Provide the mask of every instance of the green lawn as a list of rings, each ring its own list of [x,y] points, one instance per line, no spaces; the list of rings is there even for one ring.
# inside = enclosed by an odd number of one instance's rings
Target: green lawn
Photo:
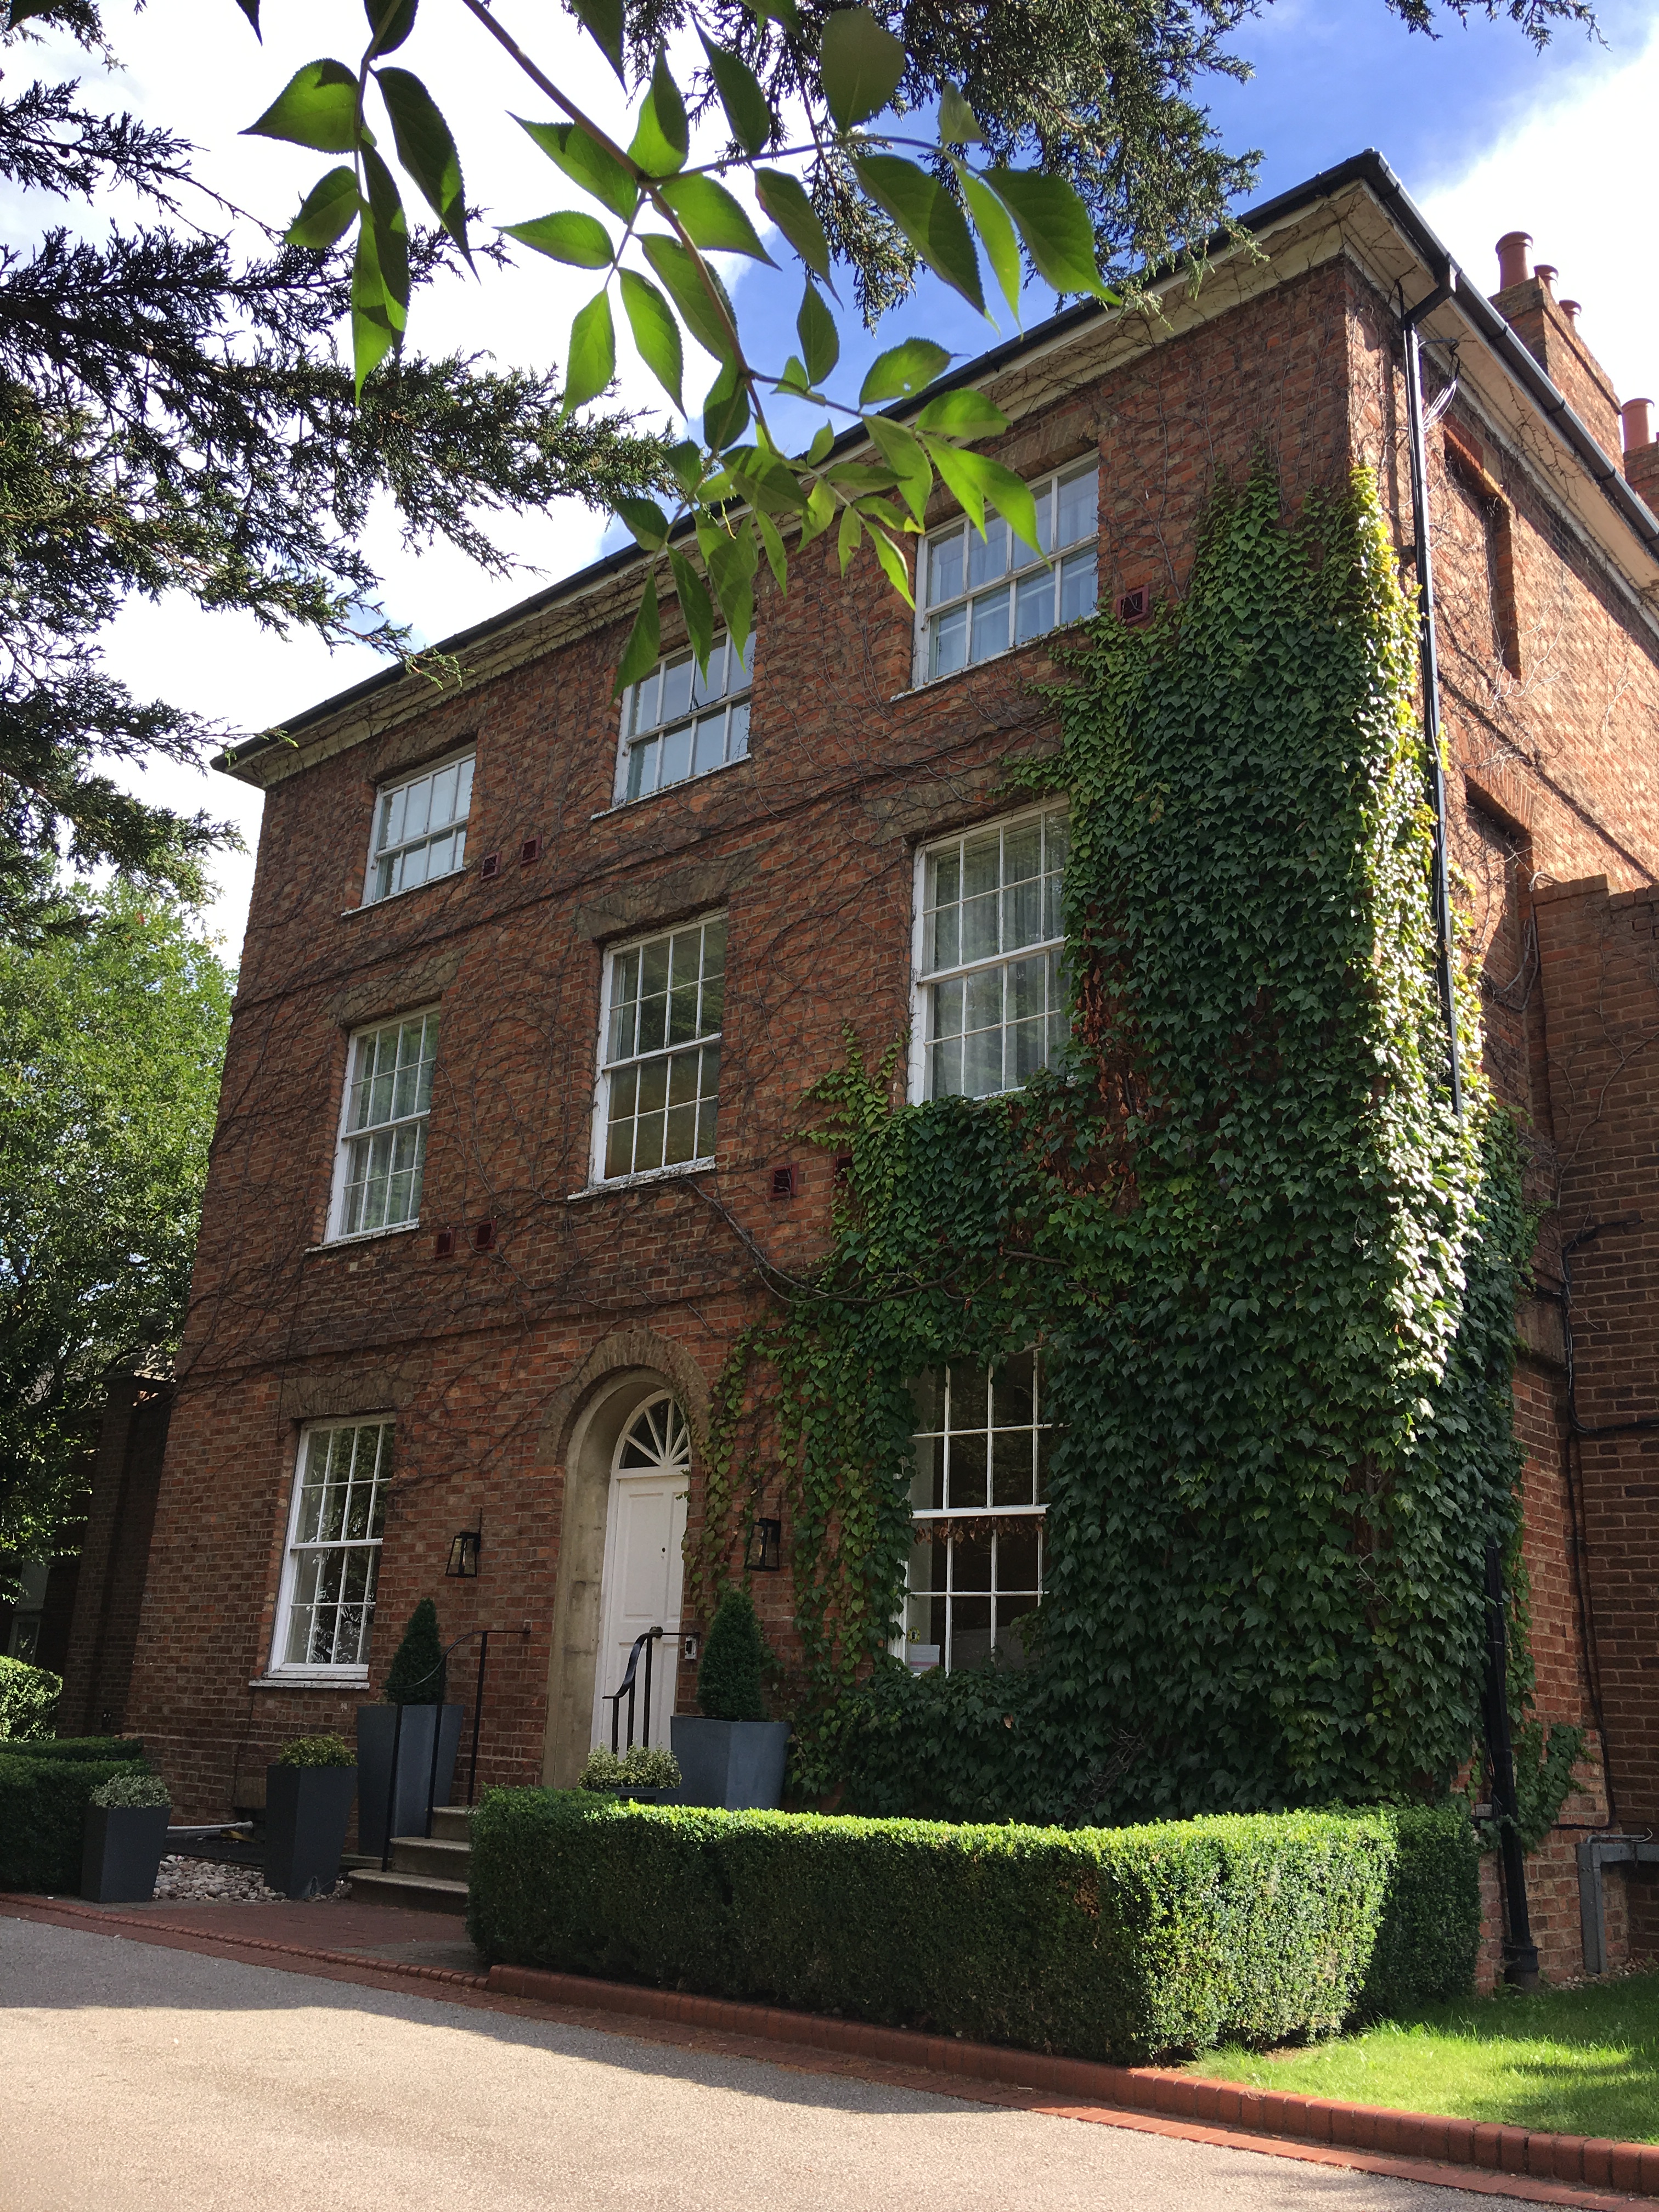
[[[1261,2053],[1226,2046],[1192,2062],[1190,2072],[1272,2089],[1595,2137],[1659,2142],[1659,1973],[1649,1972],[1610,1984],[1498,1997],[1435,2008],[1413,2023],[1390,2023],[1320,2045]]]

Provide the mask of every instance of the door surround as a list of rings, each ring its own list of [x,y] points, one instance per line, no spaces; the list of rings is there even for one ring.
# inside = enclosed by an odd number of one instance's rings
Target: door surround
[[[537,1462],[563,1469],[563,1492],[550,1653],[542,1778],[545,1786],[574,1788],[591,1746],[602,1613],[606,1530],[614,1459],[625,1425],[644,1401],[665,1390],[674,1395],[691,1429],[694,1465],[706,1432],[708,1385],[687,1353],[646,1328],[617,1331],[595,1348],[575,1375],[556,1395],[543,1425]]]

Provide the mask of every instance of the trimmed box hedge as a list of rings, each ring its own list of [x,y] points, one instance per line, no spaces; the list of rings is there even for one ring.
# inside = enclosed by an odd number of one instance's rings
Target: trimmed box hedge
[[[1394,1830],[1396,1854],[1384,1909],[1358,2008],[1360,2017],[1410,2019],[1429,2003],[1455,2001],[1471,1996],[1480,1940],[1480,1841],[1466,1807],[1455,1805],[1387,1808],[1383,1815]]]
[[[108,1761],[143,1761],[146,1752],[143,1738],[99,1736],[84,1738],[0,1739],[0,1758],[15,1757],[32,1760]]]
[[[74,1894],[79,1888],[85,1808],[93,1790],[112,1776],[133,1773],[136,1765],[131,1759],[41,1759],[0,1754],[0,1890]]]
[[[1454,1814],[1426,1815],[1427,1828],[1390,1811],[1226,1816],[1118,1830],[1069,1830],[650,1807],[577,1792],[491,1791],[472,1821],[468,1929],[489,1959],[793,2006],[1080,2057],[1132,2063],[1231,2040],[1258,2046],[1333,2032],[1367,2005],[1473,1972],[1472,1944],[1424,1972],[1412,1950],[1421,1934],[1444,1935],[1427,1902],[1415,1899],[1415,1866],[1443,1880]]]

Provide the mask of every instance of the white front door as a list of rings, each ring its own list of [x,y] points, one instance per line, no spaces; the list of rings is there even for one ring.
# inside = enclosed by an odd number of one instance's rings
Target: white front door
[[[690,1464],[690,1437],[683,1413],[665,1392],[643,1404],[628,1423],[618,1443],[611,1480],[602,1594],[602,1627],[596,1680],[592,1741],[610,1747],[613,1709],[608,1699],[623,1680],[634,1641],[646,1630],[660,1626],[664,1634],[653,1647],[648,1741],[667,1747],[678,1650],[683,1559]],[[635,1675],[634,1741],[646,1740],[645,1653],[641,1650]],[[617,1744],[625,1748],[628,1736],[628,1707],[623,1698]]]

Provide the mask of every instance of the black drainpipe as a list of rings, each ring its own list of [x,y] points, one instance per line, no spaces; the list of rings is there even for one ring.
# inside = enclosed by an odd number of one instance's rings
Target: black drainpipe
[[[1447,262],[1431,293],[1403,314],[1409,458],[1413,502],[1423,717],[1434,830],[1432,900],[1437,940],[1439,982],[1448,1040],[1450,1098],[1455,1115],[1462,1115],[1462,1090],[1455,990],[1454,945],[1449,893],[1447,823],[1421,369],[1419,325],[1453,295],[1452,269]],[[1486,1661],[1482,1704],[1488,1784],[1497,1814],[1506,1929],[1503,1948],[1504,1981],[1523,1990],[1538,1987],[1538,1950],[1531,1935],[1508,1701],[1505,1599],[1498,1544],[1489,1539],[1486,1552]]]
[[[1432,901],[1437,941],[1439,983],[1449,1046],[1449,1091],[1454,1115],[1462,1115],[1462,1088],[1454,978],[1454,943],[1449,893],[1446,809],[1422,386],[1419,325],[1435,309],[1453,297],[1452,270],[1448,262],[1432,291],[1403,314],[1409,461],[1413,504],[1420,671],[1429,788],[1433,817]]]

